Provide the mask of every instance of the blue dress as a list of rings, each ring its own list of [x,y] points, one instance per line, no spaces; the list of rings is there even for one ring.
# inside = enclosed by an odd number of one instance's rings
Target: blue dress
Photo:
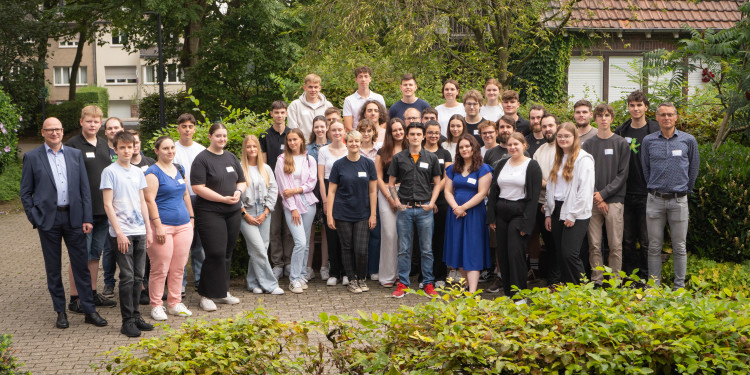
[[[465,216],[457,219],[451,211],[447,214],[445,238],[443,259],[448,266],[455,268],[462,268],[467,271],[476,271],[485,269],[491,266],[489,248],[489,241],[488,228],[486,222],[486,205],[481,202],[467,211]],[[483,164],[478,171],[474,171],[465,177],[453,171],[453,164],[446,169],[446,178],[452,179],[455,202],[460,205],[468,201],[477,194],[479,178],[493,171],[488,164]]]

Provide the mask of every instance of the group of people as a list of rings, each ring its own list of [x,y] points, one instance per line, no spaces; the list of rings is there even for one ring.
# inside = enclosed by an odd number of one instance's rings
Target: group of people
[[[519,93],[505,89],[494,78],[486,82],[484,93],[471,89],[461,97],[459,83],[450,79],[443,84],[445,103],[434,107],[416,96],[416,78],[408,73],[401,78],[402,97],[387,110],[383,97],[369,90],[373,70],[363,65],[353,72],[359,89],[344,100],[343,113],[321,94],[321,78],[313,73],[305,77],[302,96],[290,104],[276,100],[269,109],[273,124],[261,137],[245,136],[239,158],[226,150],[227,128],[219,122],[210,126],[208,148],[193,141],[196,119],[188,113],[177,118],[178,142],[164,135],[154,142],[157,161],[142,155],[137,133],[124,131],[118,118],[105,121],[106,140],[97,136],[103,115],[95,105],[82,109],[82,132],[62,147],[62,126],[56,118],[46,119],[41,132],[46,144],[24,156],[21,196],[29,221],[38,228],[59,328],[68,327],[60,269],[60,242],[64,237],[71,259],[71,311],[85,313],[87,323],[107,325],[94,308],[114,306],[114,265],[120,268],[119,296],[123,334],[134,337],[151,328],[138,311],[139,301],[147,294],[153,320],[192,315],[181,300],[186,288],[185,267],[190,257],[201,310],[214,311],[217,303],[240,303],[229,291],[230,260],[239,234],[243,235],[249,256],[245,286],[254,293],[284,294],[279,281],[288,276],[288,291],[302,294],[314,276],[315,224],[322,224],[319,275],[330,287],[340,283],[353,293],[369,292],[368,279],[394,289],[392,297],[403,298],[414,273],[425,294],[436,296],[435,288],[463,277],[469,291],[475,292],[484,273],[496,276],[488,292],[503,290],[507,297],[526,287],[530,269],[544,268],[548,284],[580,283],[589,265],[593,283],[602,286],[602,265],[660,280],[664,225],[669,222],[675,261],[675,287],[683,287],[686,269],[687,197],[696,182],[699,159],[695,138],[674,128],[678,114],[671,102],[658,105],[657,122],[645,119],[649,101],[640,90],[628,96],[629,120],[612,132],[613,108],[607,104],[592,105],[583,99],[574,104],[575,123],[561,123],[541,106],[531,106],[528,120],[518,115]],[[99,259],[103,259],[105,287],[100,295],[96,282]],[[602,254],[603,227],[610,251],[605,263]]]

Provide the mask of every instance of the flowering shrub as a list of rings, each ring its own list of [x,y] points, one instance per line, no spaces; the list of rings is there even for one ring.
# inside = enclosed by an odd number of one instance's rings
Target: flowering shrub
[[[17,146],[18,140],[17,133],[21,119],[20,115],[20,111],[16,106],[11,103],[11,99],[4,91],[0,90],[0,175],[4,169],[5,166],[17,160],[17,154],[18,150]]]

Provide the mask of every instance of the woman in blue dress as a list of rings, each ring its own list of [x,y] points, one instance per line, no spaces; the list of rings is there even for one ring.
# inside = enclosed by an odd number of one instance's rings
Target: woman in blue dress
[[[473,135],[464,134],[459,138],[456,157],[454,163],[446,169],[445,198],[452,210],[447,219],[443,259],[448,266],[459,269],[462,275],[467,281],[470,292],[476,292],[480,271],[490,267],[489,240],[486,222],[486,208],[484,202],[490,187],[492,175],[492,170],[490,166],[483,163],[479,144]]]

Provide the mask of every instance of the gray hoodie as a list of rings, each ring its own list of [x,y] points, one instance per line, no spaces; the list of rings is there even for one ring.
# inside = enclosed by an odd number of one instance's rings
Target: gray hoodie
[[[308,142],[312,133],[312,122],[313,118],[319,115],[324,115],[327,108],[332,107],[332,105],[325,97],[322,93],[318,93],[319,99],[316,103],[307,102],[305,92],[299,98],[291,103],[288,108],[287,126],[291,128],[299,128],[304,134],[306,143]]]

